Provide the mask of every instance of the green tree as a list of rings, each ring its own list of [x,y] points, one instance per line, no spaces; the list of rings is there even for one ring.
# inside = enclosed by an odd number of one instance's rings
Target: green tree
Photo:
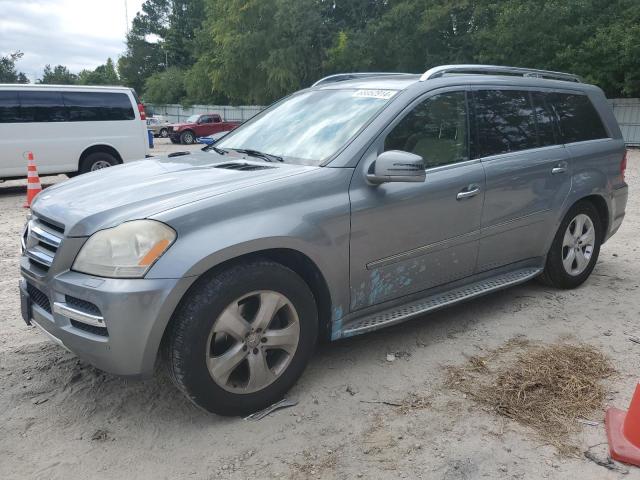
[[[84,85],[120,85],[120,80],[117,72],[116,72],[114,63],[112,59],[108,58],[106,63],[97,67],[95,70],[82,70],[78,76],[78,83]]]
[[[235,103],[268,103],[318,78],[322,71],[322,66],[330,40],[327,24],[323,15],[322,0],[299,0],[292,2],[285,0],[230,0],[223,2],[208,0],[207,5],[207,18],[200,33],[200,45],[207,45],[199,60],[212,84],[212,89],[222,93]]]
[[[171,3],[171,12],[168,17],[168,24],[164,38],[164,47],[168,57],[169,65],[183,68],[192,66],[196,62],[195,52],[195,42],[196,32],[200,27],[204,19],[204,0],[173,0]]]
[[[0,83],[21,83],[25,84],[30,82],[29,81],[25,74],[16,70],[15,64],[23,55],[22,51],[17,51],[0,57]]]
[[[126,40],[127,49],[124,55],[118,59],[118,70],[122,80],[125,84],[135,89],[139,92],[143,91],[145,80],[155,73],[167,68],[167,56],[163,40],[167,33],[171,8],[171,0],[146,0],[142,6],[141,12],[137,13],[132,22],[132,26]]]
[[[146,0],[142,6],[142,11],[137,14],[132,23],[132,27],[127,37],[127,52],[118,60],[118,69],[124,83],[142,92],[146,80],[154,74],[163,71],[172,66],[187,69],[196,62],[196,32],[200,27],[204,19],[204,0]]]
[[[76,84],[78,80],[78,76],[70,72],[66,66],[58,65],[52,69],[48,63],[44,68],[42,78],[36,82],[40,84],[46,84],[69,85]]]
[[[184,83],[185,79],[185,75],[183,71],[176,67],[171,67],[164,71],[156,73],[151,76],[146,80],[144,88],[144,101],[157,104],[167,104],[181,103],[186,94]]]

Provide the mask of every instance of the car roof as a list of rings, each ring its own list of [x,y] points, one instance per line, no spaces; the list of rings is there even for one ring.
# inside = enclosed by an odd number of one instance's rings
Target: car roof
[[[583,90],[593,86],[583,83],[579,76],[568,73],[526,68],[486,65],[443,65],[428,70],[422,74],[416,74],[381,72],[371,72],[345,73],[330,75],[319,80],[311,87],[319,89],[379,89],[404,90],[418,83],[422,83],[427,87],[441,87],[449,85],[459,85],[488,84],[543,87],[552,88],[567,88],[575,90]]]
[[[23,90],[80,90],[117,91],[132,91],[131,88],[123,86],[109,86],[77,85],[62,85],[40,84],[0,84],[0,89]]]
[[[594,87],[588,84],[567,81],[526,77],[491,75],[451,75],[420,82],[420,74],[394,77],[381,76],[377,77],[371,77],[342,81],[319,85],[315,89],[327,90],[356,89],[405,90],[418,83],[423,83],[426,88],[439,88],[456,85],[494,85],[507,87],[512,86],[547,88],[551,89],[578,90],[583,91]]]

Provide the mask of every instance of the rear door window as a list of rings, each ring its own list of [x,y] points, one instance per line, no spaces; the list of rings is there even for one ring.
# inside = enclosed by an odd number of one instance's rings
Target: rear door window
[[[474,93],[475,114],[477,125],[479,147],[481,156],[488,156],[524,150],[539,147],[536,128],[536,116],[527,91],[505,90],[479,90]]]
[[[19,100],[17,91],[12,91],[0,91],[0,123],[16,123],[21,122]]]
[[[69,114],[69,121],[112,121],[131,120],[135,119],[134,111],[129,96],[124,93],[108,92],[64,92],[63,96],[65,104],[68,108]]]
[[[597,139],[608,138],[608,135],[600,117],[587,95],[579,94],[552,93],[548,97],[549,102],[552,104],[558,118],[563,141],[566,143],[585,141]]]
[[[539,92],[532,92],[532,99],[535,112],[539,145],[542,146],[549,146],[562,143],[559,139],[559,134],[553,111],[551,107],[546,100],[546,94]]]
[[[67,110],[62,99],[62,92],[50,91],[20,91],[19,94],[22,122],[62,122],[67,121]]]

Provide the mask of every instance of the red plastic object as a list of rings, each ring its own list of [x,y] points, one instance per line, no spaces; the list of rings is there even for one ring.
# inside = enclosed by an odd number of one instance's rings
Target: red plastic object
[[[640,467],[640,384],[637,384],[628,412],[615,408],[609,408],[606,413],[605,423],[610,450],[611,457],[615,460]]]

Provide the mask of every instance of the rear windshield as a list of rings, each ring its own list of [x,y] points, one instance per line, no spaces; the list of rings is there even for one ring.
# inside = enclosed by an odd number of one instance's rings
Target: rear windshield
[[[129,97],[126,93],[110,92],[73,92],[67,91],[35,90],[13,91],[0,91],[0,123],[26,123],[94,121],[118,121],[135,119],[135,113]]]
[[[330,89],[304,92],[290,97],[267,109],[252,120],[236,129],[216,145],[224,149],[250,149],[281,157],[286,161],[311,165],[320,165],[341,149],[397,92],[392,90],[357,90],[353,89],[337,90]]]

